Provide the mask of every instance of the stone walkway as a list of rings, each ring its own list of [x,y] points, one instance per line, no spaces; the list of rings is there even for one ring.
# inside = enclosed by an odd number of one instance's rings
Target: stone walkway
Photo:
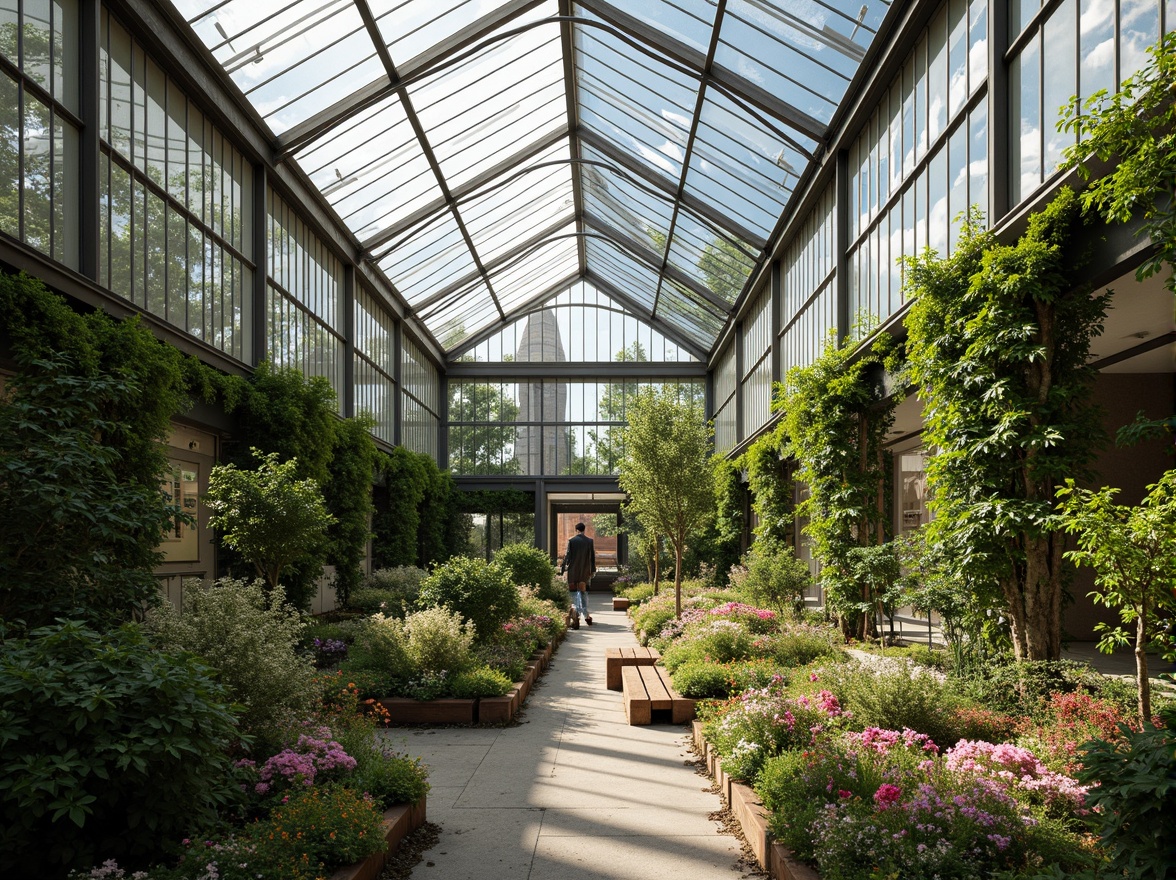
[[[519,725],[500,729],[392,729],[384,733],[392,743],[429,765],[431,789],[427,799],[428,820],[441,826],[440,840],[411,872],[413,880],[652,880],[669,877],[685,880],[733,880],[744,875],[737,838],[719,832],[719,824],[707,817],[722,807],[718,795],[707,793],[711,780],[696,773],[689,750],[688,727],[667,725],[627,726],[620,694],[605,688],[605,648],[636,645],[626,614],[612,611],[610,594],[590,594],[595,626],[568,632],[550,667],[526,701]]]

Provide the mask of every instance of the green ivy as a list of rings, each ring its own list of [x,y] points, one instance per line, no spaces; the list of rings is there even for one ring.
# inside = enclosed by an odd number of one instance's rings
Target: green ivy
[[[363,579],[368,540],[372,533],[368,526],[373,510],[372,488],[377,451],[371,432],[372,422],[367,416],[341,420],[337,425],[332,458],[329,467],[330,477],[323,489],[328,509],[336,519],[328,532],[327,562],[335,566],[335,587],[338,604],[345,605],[352,591],[358,589]]]
[[[928,527],[953,580],[968,587],[974,605],[999,604],[1009,621],[1017,659],[1050,660],[1060,657],[1062,603],[1067,572],[1064,561],[1065,538],[1059,528],[1053,490],[1068,477],[1083,480],[1104,437],[1091,393],[1095,372],[1088,364],[1091,337],[1101,330],[1110,294],[1093,296],[1082,281],[1080,254],[1070,245],[1078,218],[1078,199],[1065,187],[1042,212],[1030,216],[1027,230],[1015,244],[999,244],[973,215],[952,255],[944,260],[931,253],[907,262],[908,294],[915,299],[907,321],[910,376],[925,404],[924,442],[932,452],[926,467],[935,517]]]
[[[810,366],[791,368],[776,406],[782,413],[781,428],[797,465],[796,479],[808,486],[809,494],[797,507],[797,514],[809,519],[803,530],[810,540],[813,555],[822,565],[821,577],[828,606],[841,617],[844,634],[865,637],[871,621],[872,596],[868,586],[855,577],[851,554],[856,548],[884,543],[889,536],[888,488],[892,472],[890,455],[883,450],[883,441],[893,421],[895,398],[885,398],[879,379],[895,348],[892,338],[885,334],[868,349],[858,341],[839,346],[833,332],[824,351]]]
[[[742,458],[748,470],[748,485],[757,519],[755,538],[758,543],[765,543],[782,548],[792,545],[795,524],[794,483],[792,476],[793,462],[788,457],[789,447],[783,424],[779,423],[772,431],[761,436],[749,447]],[[774,394],[776,402],[783,399],[783,388],[777,384]]]
[[[726,585],[728,573],[731,567],[738,564],[742,554],[742,545],[746,521],[745,511],[748,497],[748,488],[742,477],[744,462],[743,458],[732,460],[717,456],[713,460],[715,471],[716,505],[711,558],[715,566],[718,583]]]
[[[417,565],[419,549],[420,509],[430,484],[425,456],[398,446],[389,453],[379,455],[377,469],[376,511],[373,521],[373,568],[381,569]]]
[[[8,338],[18,370],[8,386],[12,394],[0,403],[0,616],[36,627],[66,614],[105,626],[129,619],[159,598],[153,571],[159,560],[159,536],[176,513],[160,493],[160,481],[167,468],[166,440],[172,415],[187,408],[179,352],[158,342],[137,320],[117,321],[101,312],[78,313],[34,278],[0,273],[0,334]]]

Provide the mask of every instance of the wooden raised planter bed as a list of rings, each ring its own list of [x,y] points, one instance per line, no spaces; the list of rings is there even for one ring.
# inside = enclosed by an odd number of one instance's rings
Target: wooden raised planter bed
[[[384,812],[383,823],[384,836],[388,843],[388,850],[383,853],[377,853],[360,862],[338,869],[331,875],[330,880],[375,880],[381,872],[389,855],[395,853],[404,837],[424,824],[426,820],[426,800],[423,796],[416,804],[396,806]]]
[[[691,726],[695,748],[705,759],[708,771],[719,787],[721,796],[738,822],[762,869],[768,872],[772,880],[820,880],[819,874],[809,866],[796,859],[788,848],[772,840],[768,829],[767,812],[755,791],[741,781],[731,779],[722,769],[721,762],[702,734],[702,723],[695,720]]]
[[[523,702],[540,675],[549,666],[555,646],[554,641],[535,653],[527,665],[522,681],[514,683],[510,692],[501,697],[489,697],[477,699],[442,699],[423,701],[406,698],[383,698],[378,701],[388,712],[391,723],[399,724],[451,724],[504,723],[510,721],[518,712]]]

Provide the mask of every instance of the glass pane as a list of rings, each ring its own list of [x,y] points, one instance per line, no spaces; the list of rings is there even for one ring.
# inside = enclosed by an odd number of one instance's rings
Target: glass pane
[[[1115,70],[1114,9],[1113,4],[1102,0],[1080,0],[1080,14],[1079,25],[1081,62],[1079,76],[1080,94],[1083,102],[1100,90],[1112,91],[1115,87]]]
[[[380,266],[410,303],[416,303],[463,278],[471,277],[478,271],[453,215],[447,212],[436,222],[422,230],[393,250],[380,262]]]
[[[1061,118],[1061,108],[1069,103],[1070,98],[1077,93],[1077,40],[1075,14],[1075,4],[1071,1],[1063,4],[1047,21],[1044,28],[1044,45],[1048,46],[1051,58],[1058,59],[1057,63],[1048,63],[1044,66],[1043,99],[1044,172],[1050,175],[1062,161],[1062,150],[1074,141],[1074,135],[1058,131],[1058,122]]]
[[[12,196],[21,191],[21,170],[19,162],[19,155],[21,136],[19,89],[17,83],[0,71],[0,191],[7,195],[0,197],[0,230],[16,238],[20,236],[20,213],[19,199]]]

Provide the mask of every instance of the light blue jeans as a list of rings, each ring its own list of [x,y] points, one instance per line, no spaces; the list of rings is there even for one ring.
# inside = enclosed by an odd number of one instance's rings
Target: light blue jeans
[[[586,618],[590,615],[586,590],[569,590],[573,615],[576,619],[582,616]]]

